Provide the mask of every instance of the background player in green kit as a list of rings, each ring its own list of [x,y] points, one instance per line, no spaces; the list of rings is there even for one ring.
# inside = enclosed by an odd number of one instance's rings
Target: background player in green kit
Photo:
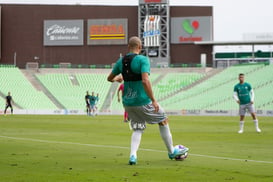
[[[137,37],[130,37],[128,46],[129,52],[122,58],[117,61],[112,71],[109,75],[107,79],[108,81],[112,82],[116,81],[121,83],[124,79],[124,92],[122,96],[122,100],[125,110],[130,117],[131,121],[131,127],[133,131],[131,138],[131,148],[129,162],[130,165],[133,165],[137,163],[137,152],[141,141],[141,137],[146,127],[146,123],[151,124],[158,124],[160,133],[163,140],[167,148],[169,157],[170,159],[174,159],[176,156],[181,155],[187,152],[189,148],[186,148],[182,151],[178,150],[173,147],[173,142],[171,133],[169,127],[168,123],[168,119],[162,107],[158,103],[155,98],[153,94],[152,87],[149,79],[150,69],[150,63],[148,57],[139,54],[142,48],[141,40]]]
[[[254,102],[254,92],[250,84],[245,82],[244,81],[244,74],[240,73],[239,76],[239,83],[234,86],[234,92],[233,96],[236,101],[239,105],[240,123],[240,128],[238,132],[239,133],[243,133],[244,129],[244,120],[246,112],[246,110],[248,110],[252,117],[254,122],[255,127],[257,132],[260,133],[261,131],[258,125],[258,121],[257,117],[255,113]]]
[[[98,115],[98,110],[99,98],[99,94],[98,92],[96,96],[95,107],[95,115]]]
[[[96,107],[96,101],[97,99],[95,95],[94,96],[94,92],[93,91],[90,97],[89,95],[90,109],[91,116],[94,116],[95,114],[95,109],[96,111],[95,105]]]

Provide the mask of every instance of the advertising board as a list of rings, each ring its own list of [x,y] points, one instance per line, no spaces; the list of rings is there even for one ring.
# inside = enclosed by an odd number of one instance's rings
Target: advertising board
[[[83,45],[83,20],[45,20],[44,23],[44,46],[68,46],[79,45]]]

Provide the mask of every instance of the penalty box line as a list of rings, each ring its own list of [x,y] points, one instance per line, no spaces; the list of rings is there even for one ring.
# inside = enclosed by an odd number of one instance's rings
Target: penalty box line
[[[126,149],[131,149],[128,147],[117,146],[111,145],[106,145],[88,144],[72,142],[56,141],[43,140],[39,139],[25,138],[15,137],[5,136],[1,136],[0,134],[0,138],[4,138],[9,139],[26,141],[39,142],[43,143],[60,144],[64,144],[77,145],[94,147],[103,148],[107,148]],[[202,157],[209,158],[225,160],[241,161],[246,162],[264,163],[269,164],[273,164],[273,162],[269,161],[260,161],[256,160],[242,159],[226,157],[210,156],[211,155],[194,154],[190,153],[190,156]],[[145,151],[158,152],[163,152],[165,153],[166,151],[157,150],[153,149],[148,149],[140,148],[139,150]]]

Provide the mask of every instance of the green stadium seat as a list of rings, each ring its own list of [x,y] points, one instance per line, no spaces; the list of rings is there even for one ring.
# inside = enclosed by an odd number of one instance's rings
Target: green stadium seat
[[[268,94],[273,90],[273,65],[246,65],[242,66],[232,66],[209,78],[199,83],[198,80],[205,78],[205,74],[192,72],[188,73],[180,72],[172,72],[168,73],[158,72],[152,72],[150,78],[155,96],[165,110],[175,110],[179,109],[192,110],[237,110],[238,106],[232,98],[234,85],[238,83],[238,74],[242,72],[246,74],[246,81],[251,83],[255,92],[255,103],[256,109],[272,110],[273,102],[273,98],[272,94]],[[37,73],[36,77],[56,99],[60,103],[67,109],[85,109],[84,97],[87,90],[91,92],[99,93],[100,99],[99,109],[103,109],[103,103],[108,102],[112,110],[124,111],[122,104],[117,102],[117,91],[110,93],[111,85],[107,80],[108,73],[99,72],[85,73],[65,73],[62,72],[58,73]],[[11,91],[15,101],[22,109],[57,109],[50,99],[42,92],[35,89],[32,85],[25,77],[18,68],[0,65],[0,92],[6,94]],[[4,104],[5,100],[1,96],[0,104]]]
[[[256,97],[255,104],[257,108],[263,108],[264,103],[268,102],[273,100],[272,94],[264,94],[270,92],[272,83],[269,81],[273,81],[273,75],[272,73],[273,69],[272,65],[268,66],[258,65],[248,65],[244,66],[236,66],[230,67],[210,78],[201,83],[186,91],[180,92],[165,100],[161,101],[161,105],[167,109],[185,109],[192,110],[196,109],[200,110],[237,110],[238,106],[232,98],[234,85],[238,83],[238,73],[246,73],[246,82],[250,82],[254,89]],[[260,88],[259,85],[263,85]]]
[[[64,105],[66,109],[85,109],[85,103],[84,98],[86,91],[89,91],[90,95],[93,90],[95,94],[99,93],[100,102],[99,109],[101,109],[103,101],[106,99],[108,91],[111,85],[110,83],[106,82],[106,74],[82,74],[76,73],[73,78],[78,80],[79,85],[73,85],[71,80],[71,76],[68,74],[63,74],[60,73],[56,74],[49,74],[41,75],[37,74],[38,79],[42,82],[45,87],[53,94],[58,101]]]
[[[5,95],[10,91],[15,102],[19,106],[24,109],[55,109],[57,108],[49,99],[44,93],[35,89],[31,84],[25,77],[18,68],[10,67],[11,68],[4,67],[6,68],[0,68],[0,86],[1,84],[0,91]]]

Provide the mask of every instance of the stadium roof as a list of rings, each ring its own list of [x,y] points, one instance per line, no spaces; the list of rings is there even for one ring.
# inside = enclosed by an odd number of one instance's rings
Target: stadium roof
[[[195,41],[194,44],[199,45],[213,45],[217,46],[222,45],[268,45],[273,44],[273,40],[256,40],[252,41]]]

